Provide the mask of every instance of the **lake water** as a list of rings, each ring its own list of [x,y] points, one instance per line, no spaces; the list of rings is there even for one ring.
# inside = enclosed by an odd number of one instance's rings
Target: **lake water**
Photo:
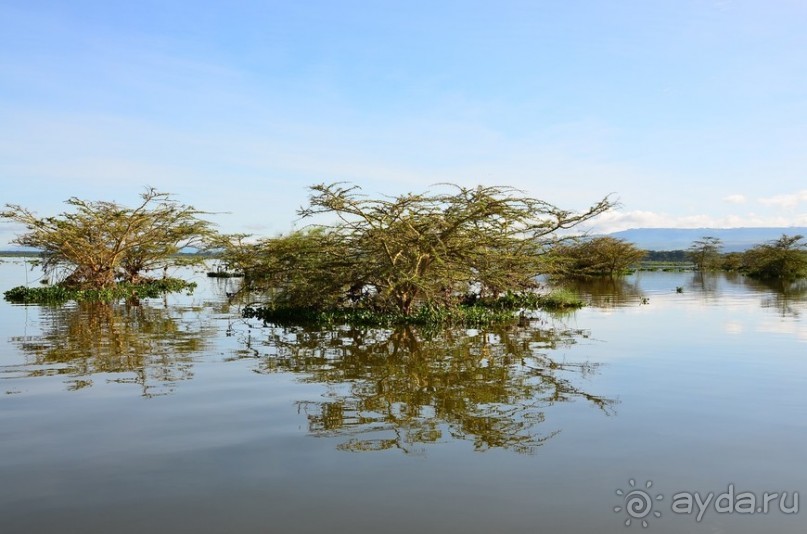
[[[212,533],[416,532],[437,533],[615,533],[647,530],[662,533],[794,533],[805,531],[804,512],[795,513],[793,492],[807,492],[807,289],[802,285],[784,291],[736,277],[641,272],[622,281],[581,285],[577,288],[592,305],[567,315],[540,315],[528,325],[478,330],[336,329],[329,331],[275,327],[241,319],[238,305],[226,302],[237,281],[214,279],[185,271],[200,283],[193,295],[173,295],[136,306],[74,305],[47,307],[0,304],[0,532],[122,533],[165,532]],[[0,263],[0,286],[3,290],[38,278],[17,258]],[[696,493],[702,499],[724,497],[687,515],[681,504]],[[767,513],[762,508],[764,494],[783,494],[769,500]]]

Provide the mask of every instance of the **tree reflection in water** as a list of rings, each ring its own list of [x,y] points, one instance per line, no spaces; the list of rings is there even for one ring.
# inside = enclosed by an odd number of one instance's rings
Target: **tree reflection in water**
[[[742,277],[746,286],[765,295],[760,304],[764,308],[775,308],[781,317],[799,317],[807,308],[807,280],[801,279],[793,281],[779,280],[758,280],[748,277]]]
[[[642,303],[644,295],[640,288],[638,279],[628,279],[624,277],[616,277],[602,276],[600,277],[592,277],[584,279],[563,281],[560,285],[574,291],[592,306],[599,308],[607,308],[634,305]]]
[[[807,280],[801,279],[792,281],[779,279],[765,280],[756,279],[737,272],[721,273],[701,273],[695,272],[689,287],[697,291],[701,299],[718,302],[722,292],[739,290],[743,293],[758,294],[762,297],[760,303],[763,308],[775,309],[780,317],[799,317],[807,307]]]
[[[268,339],[259,346],[247,340],[249,352],[260,355],[259,373],[290,372],[300,374],[305,382],[327,384],[327,400],[299,402],[300,410],[307,415],[310,433],[350,437],[338,447],[351,452],[397,448],[405,452],[417,452],[417,447],[450,439],[470,440],[476,450],[503,448],[529,453],[559,432],[557,425],[545,430],[546,408],[556,404],[581,398],[609,414],[616,401],[588,393],[575,384],[596,370],[596,364],[563,362],[550,357],[546,352],[572,343],[585,332],[511,326],[476,330],[450,329],[428,332],[405,327],[394,330],[345,328],[329,331],[267,326]]]
[[[27,377],[58,375],[68,376],[68,389],[76,390],[93,385],[93,375],[104,374],[123,374],[128,376],[108,379],[114,382],[139,385],[143,396],[148,397],[170,393],[178,381],[191,378],[193,356],[205,348],[207,339],[215,331],[200,324],[198,320],[186,320],[174,310],[173,315],[168,309],[128,304],[122,305],[94,302],[84,302],[72,306],[40,308],[41,335],[12,337],[11,341],[18,346],[27,359],[23,372]]]

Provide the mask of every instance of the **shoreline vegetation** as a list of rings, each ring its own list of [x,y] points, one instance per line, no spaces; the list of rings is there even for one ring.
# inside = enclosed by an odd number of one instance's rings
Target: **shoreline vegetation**
[[[800,235],[785,236],[741,252],[723,253],[720,239],[706,235],[684,251],[645,251],[624,240],[606,236],[574,235],[569,231],[616,206],[607,196],[579,212],[565,210],[510,187],[438,185],[439,191],[370,198],[350,184],[334,183],[310,186],[308,205],[297,210],[300,217],[311,221],[303,229],[272,238],[219,234],[203,216],[209,214],[178,202],[170,195],[148,187],[134,209],[111,202],[70,199],[65,203],[73,210],[43,219],[21,206],[8,204],[0,217],[21,224],[28,230],[13,242],[40,252],[16,251],[0,254],[6,257],[39,257],[30,263],[41,266],[50,285],[12,288],[4,293],[6,301],[57,305],[69,301],[108,301],[157,297],[169,292],[192,291],[196,284],[167,277],[169,266],[200,265],[213,258],[219,262],[207,277],[240,278],[239,294],[261,295],[259,303],[248,305],[242,314],[271,323],[358,324],[384,326],[397,324],[476,325],[528,320],[533,310],[571,310],[584,305],[577,294],[561,288],[548,293],[538,277],[554,281],[616,277],[639,271],[730,271],[761,279],[791,280],[807,276],[807,246]],[[145,275],[161,271],[162,279]]]

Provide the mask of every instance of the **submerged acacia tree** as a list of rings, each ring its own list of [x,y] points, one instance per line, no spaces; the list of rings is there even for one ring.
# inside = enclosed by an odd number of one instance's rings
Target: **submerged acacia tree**
[[[468,188],[452,185],[447,193],[410,194],[373,200],[362,195],[358,187],[338,184],[312,186],[308,206],[298,212],[304,218],[325,215],[336,216],[337,223],[312,225],[309,230],[260,242],[254,250],[259,259],[246,267],[247,279],[268,281],[267,285],[279,289],[287,302],[295,301],[304,306],[327,307],[346,302],[360,302],[379,311],[392,311],[407,316],[419,305],[452,307],[471,291],[477,296],[497,296],[507,292],[524,292],[536,287],[535,277],[541,272],[545,253],[559,240],[557,231],[570,228],[609,209],[613,203],[606,197],[579,214],[563,210],[544,201],[527,197],[516,189],[505,187],[484,187]]]
[[[171,256],[187,246],[198,246],[213,233],[210,223],[200,218],[204,213],[192,207],[178,203],[168,194],[149,188],[141,196],[141,203],[132,209],[113,202],[80,200],[74,197],[65,202],[74,209],[54,217],[39,217],[21,206],[8,204],[0,216],[25,225],[28,231],[12,241],[17,244],[38,249],[42,257],[45,271],[50,274],[60,270],[66,271],[67,275],[63,281],[64,286],[79,288],[107,288],[120,280],[137,284],[145,271],[167,266]]]
[[[791,280],[802,277],[807,276],[807,243],[802,242],[804,236],[798,235],[782,235],[780,238],[754,247],[746,251],[743,256],[744,267],[750,276],[762,279],[776,279]]]
[[[704,236],[701,239],[694,241],[687,251],[688,258],[692,261],[696,268],[701,271],[717,269],[720,265],[721,261],[722,239],[711,236]]]
[[[573,278],[597,276],[616,276],[624,273],[644,258],[647,253],[634,245],[621,239],[605,236],[589,239],[584,239],[579,242],[561,245],[555,248],[552,253],[553,259],[551,274],[556,276]]]

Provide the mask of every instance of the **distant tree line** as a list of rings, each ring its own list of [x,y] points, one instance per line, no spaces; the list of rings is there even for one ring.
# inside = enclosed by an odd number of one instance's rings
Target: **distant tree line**
[[[656,262],[663,262],[680,263],[689,262],[690,258],[686,250],[676,250],[666,251],[646,250],[644,259],[645,261]]]
[[[721,239],[710,236],[705,236],[693,242],[687,250],[658,251],[652,250],[645,251],[644,261],[651,262],[689,263],[698,271],[724,271],[739,272],[755,278],[764,279],[778,279],[791,280],[807,276],[807,246],[803,236],[783,234],[780,238],[757,245],[743,252],[722,252],[723,246]]]
[[[792,280],[807,276],[807,246],[802,235],[789,235],[783,234],[780,238],[757,245],[743,252],[722,253],[722,243],[719,238],[707,236],[693,242],[687,252],[688,257],[695,267],[700,271],[718,270],[742,272],[754,278]]]

